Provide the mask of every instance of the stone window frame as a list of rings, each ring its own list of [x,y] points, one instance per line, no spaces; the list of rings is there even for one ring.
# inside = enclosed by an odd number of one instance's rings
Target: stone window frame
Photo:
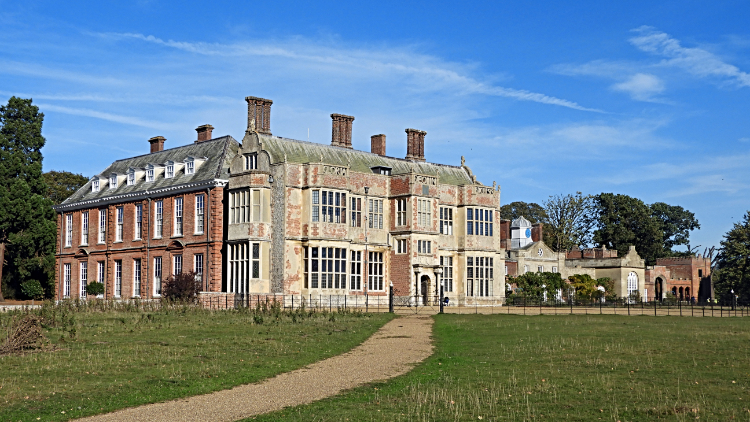
[[[122,260],[115,260],[115,270],[114,289],[113,296],[120,299],[122,292]]]
[[[432,207],[432,199],[423,199],[421,198],[417,200],[417,221],[419,227],[427,229],[431,228],[432,219],[431,215]]]
[[[71,213],[67,214],[66,215],[66,228],[65,243],[65,247],[72,247],[73,227],[73,216]]]
[[[232,190],[229,195],[229,224],[240,224],[261,221],[263,196],[260,189],[254,189],[244,188],[242,189]]]
[[[453,225],[454,207],[443,207],[442,205],[439,209],[440,225],[439,229],[441,234],[446,235],[453,235]]]
[[[257,170],[258,168],[258,155],[259,154],[255,153],[244,154],[244,158],[245,170]]]
[[[66,262],[63,266],[63,298],[70,298],[71,284],[71,264]]]
[[[142,274],[141,259],[136,257],[133,261],[133,292],[132,297],[140,297],[140,292],[142,284]]]
[[[368,222],[368,228],[373,229],[383,229],[384,212],[383,211],[383,199],[377,198],[369,198],[367,202]]]
[[[407,211],[407,198],[400,198],[396,200],[396,227],[407,225],[407,217],[406,219]]]
[[[351,258],[349,262],[350,264],[350,282],[349,291],[362,291],[363,286],[362,283],[362,262],[364,251],[358,250],[350,250],[351,254],[350,255]]]
[[[345,191],[329,189],[317,188],[311,190],[311,213],[310,218],[313,223],[319,222],[337,224],[346,224],[347,202],[347,194]]]
[[[174,216],[173,237],[183,236],[184,230],[184,197],[175,197],[174,200]]]
[[[367,268],[368,284],[368,291],[385,291],[384,274],[384,269],[383,252],[375,251],[369,251],[368,256]]]
[[[440,256],[439,263],[442,269],[442,273],[440,276],[440,281],[444,288],[444,292],[453,292],[453,280],[454,282],[453,273],[453,256]]]
[[[250,288],[249,284],[249,280],[254,279],[259,279],[262,273],[261,246],[260,242],[251,242],[241,242],[231,243],[228,245],[227,264],[227,293],[248,293]]]
[[[154,291],[153,293],[154,297],[159,297],[161,296],[163,277],[163,256],[154,256],[153,284]]]
[[[99,209],[99,225],[98,244],[102,244],[106,243],[106,238],[107,216],[107,209]]]
[[[358,196],[354,196],[350,195],[351,202],[350,205],[350,227],[362,227],[362,204],[363,198]]]
[[[494,280],[494,258],[482,256],[467,256],[467,260],[466,295],[473,297],[488,297],[492,295],[493,284]]]
[[[408,239],[404,238],[405,239],[396,239],[396,254],[407,254],[408,252]]]
[[[427,255],[432,254],[431,241],[432,240],[417,240],[418,246],[417,250],[418,254],[423,254]]]
[[[348,262],[347,257],[348,252],[347,248],[343,248],[331,246],[319,246],[307,246],[305,249],[305,270],[307,285],[307,289],[326,290],[342,290],[347,289],[347,266]]]
[[[142,238],[142,234],[143,212],[143,204],[136,204],[134,212],[134,240],[139,240]]]
[[[88,262],[84,260],[79,263],[79,277],[80,285],[79,283],[80,293],[80,297],[83,298],[87,297],[86,287],[88,283]]]
[[[466,234],[468,235],[492,237],[494,233],[493,227],[494,223],[494,210],[489,208],[473,207],[467,207],[466,214]]]

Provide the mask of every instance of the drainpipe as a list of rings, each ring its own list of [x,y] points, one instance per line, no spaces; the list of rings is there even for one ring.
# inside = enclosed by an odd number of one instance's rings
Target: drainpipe
[[[204,262],[204,267],[202,277],[204,277],[204,281],[205,291],[209,291],[209,273],[208,268],[210,268],[210,244],[211,240],[210,233],[211,223],[210,225],[211,209],[211,188],[206,188],[207,199],[207,203],[203,205],[205,208],[204,219],[205,217],[204,225],[206,232],[207,241],[206,250],[206,256]],[[207,204],[209,206],[204,206]]]
[[[149,297],[149,296],[153,299],[154,290],[152,285],[149,295],[148,290],[149,283],[150,263],[150,242],[151,234],[150,236],[151,218],[151,209],[152,201],[151,197],[147,197],[148,202],[147,237],[147,247],[146,278],[146,282],[144,283],[147,288],[147,293],[144,297]]]

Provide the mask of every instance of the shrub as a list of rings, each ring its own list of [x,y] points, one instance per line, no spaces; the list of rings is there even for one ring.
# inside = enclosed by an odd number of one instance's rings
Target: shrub
[[[86,291],[87,295],[94,295],[92,296],[102,295],[104,292],[104,284],[99,282],[94,281],[94,282],[89,283],[86,287]]]
[[[180,302],[196,302],[198,294],[201,290],[201,282],[199,277],[193,272],[184,272],[167,278],[162,289],[162,296],[168,300]]]
[[[44,289],[42,288],[41,283],[37,280],[29,280],[21,283],[21,291],[26,298],[33,299],[37,299],[43,297],[44,293]]]

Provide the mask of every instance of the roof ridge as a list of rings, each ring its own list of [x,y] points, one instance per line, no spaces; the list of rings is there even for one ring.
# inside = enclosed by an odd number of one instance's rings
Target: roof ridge
[[[192,144],[182,145],[163,150],[156,152],[138,155],[120,159],[113,161],[112,164],[119,162],[130,160],[143,157],[170,151],[197,145],[194,143]],[[199,144],[204,144],[219,141],[226,141],[226,138],[235,139],[230,135],[225,135],[220,137],[211,139],[212,140],[203,141]]]
[[[403,158],[381,155],[366,151],[320,143],[309,141],[305,141],[273,135],[264,135],[264,136],[297,143],[329,148],[338,150],[340,151],[356,153],[372,155],[372,156],[406,162],[406,163],[423,164],[421,163],[457,169],[463,169],[463,166],[456,166],[448,164],[429,162],[425,161],[425,162],[410,160]]]

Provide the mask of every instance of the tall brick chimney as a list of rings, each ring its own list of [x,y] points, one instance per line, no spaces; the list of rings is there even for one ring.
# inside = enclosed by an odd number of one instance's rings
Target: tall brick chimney
[[[386,156],[386,134],[379,134],[371,136],[371,152],[382,156]]]
[[[150,153],[161,152],[164,148],[164,143],[167,139],[161,136],[157,136],[149,139],[150,147]]]
[[[532,243],[533,242],[543,241],[543,223],[537,223],[532,225],[531,235],[532,239]]]
[[[424,138],[427,132],[410,128],[405,130],[407,134],[407,152],[406,159],[410,160],[419,161],[425,161],[424,152]]]
[[[213,139],[212,136],[212,130],[215,128],[209,124],[204,125],[200,126],[196,129],[197,135],[197,139],[194,143],[199,143]]]
[[[248,131],[254,130],[260,133],[271,134],[270,127],[270,119],[272,100],[249,96],[245,98],[248,104]]]
[[[352,124],[355,117],[339,114],[331,114],[332,122],[332,140],[331,145],[352,149]]]

